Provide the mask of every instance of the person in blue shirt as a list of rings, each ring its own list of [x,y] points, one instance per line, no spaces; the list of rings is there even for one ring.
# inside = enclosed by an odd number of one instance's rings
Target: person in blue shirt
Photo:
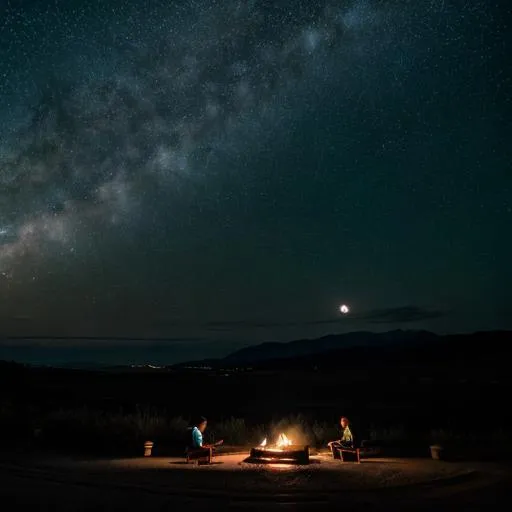
[[[207,425],[207,421],[205,417],[200,417],[194,423],[191,434],[192,438],[191,443],[191,447],[194,449],[207,448],[207,446],[203,444],[203,434],[205,430]]]
[[[197,455],[201,456],[199,452],[204,452],[204,456],[209,458],[208,459],[211,463],[212,452],[214,447],[219,445],[223,443],[223,440],[219,441],[212,445],[203,443],[203,434],[206,429],[207,423],[207,419],[201,416],[193,423],[193,427],[191,431],[191,436],[190,441],[189,452],[194,452],[197,457]]]

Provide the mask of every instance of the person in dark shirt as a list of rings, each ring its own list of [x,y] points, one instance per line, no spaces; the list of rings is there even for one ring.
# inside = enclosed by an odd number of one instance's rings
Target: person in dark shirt
[[[329,442],[328,445],[331,450],[332,454],[334,458],[338,459],[340,458],[339,451],[340,448],[347,448],[352,449],[355,447],[354,440],[352,433],[349,427],[350,423],[347,417],[341,417],[340,421],[341,431],[341,438],[338,440]]]

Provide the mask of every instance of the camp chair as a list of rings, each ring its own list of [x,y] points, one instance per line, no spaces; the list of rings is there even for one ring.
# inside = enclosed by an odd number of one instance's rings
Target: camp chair
[[[186,453],[186,460],[187,464],[192,461],[195,461],[196,464],[204,463],[211,464],[213,457],[213,447],[203,448],[187,448]]]
[[[353,454],[355,459],[355,461],[350,461],[359,463],[361,462],[360,457],[360,449],[359,447],[355,448],[347,448],[343,447],[341,448],[336,448],[340,456],[341,461],[344,462],[348,462],[346,459],[347,454]],[[345,453],[345,458],[344,456]]]

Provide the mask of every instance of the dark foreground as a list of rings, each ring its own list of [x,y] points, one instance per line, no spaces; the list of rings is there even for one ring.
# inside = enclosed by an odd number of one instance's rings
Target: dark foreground
[[[288,467],[268,468],[243,464],[244,455],[233,455],[218,458],[218,464],[208,467],[184,466],[182,461],[170,459],[80,460],[41,458],[5,458],[0,464],[0,498],[3,510],[114,510],[171,510],[178,506],[184,510],[203,510],[207,508],[236,510],[329,510],[341,508],[345,510],[483,510],[501,510],[512,496],[512,479],[507,465],[487,464],[458,464],[425,460],[390,459],[368,460],[359,465],[339,464],[321,457],[310,467]]]

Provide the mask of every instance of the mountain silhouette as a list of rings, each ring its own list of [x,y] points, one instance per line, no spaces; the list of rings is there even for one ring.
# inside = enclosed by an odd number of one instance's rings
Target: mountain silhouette
[[[441,337],[433,332],[418,330],[395,330],[390,332],[377,333],[362,331],[340,334],[334,334],[315,339],[304,339],[284,343],[274,342],[269,342],[247,347],[236,351],[221,360],[230,364],[246,364],[278,359],[285,359],[311,355],[336,350],[357,347],[372,347],[422,345],[426,343],[438,342]]]

